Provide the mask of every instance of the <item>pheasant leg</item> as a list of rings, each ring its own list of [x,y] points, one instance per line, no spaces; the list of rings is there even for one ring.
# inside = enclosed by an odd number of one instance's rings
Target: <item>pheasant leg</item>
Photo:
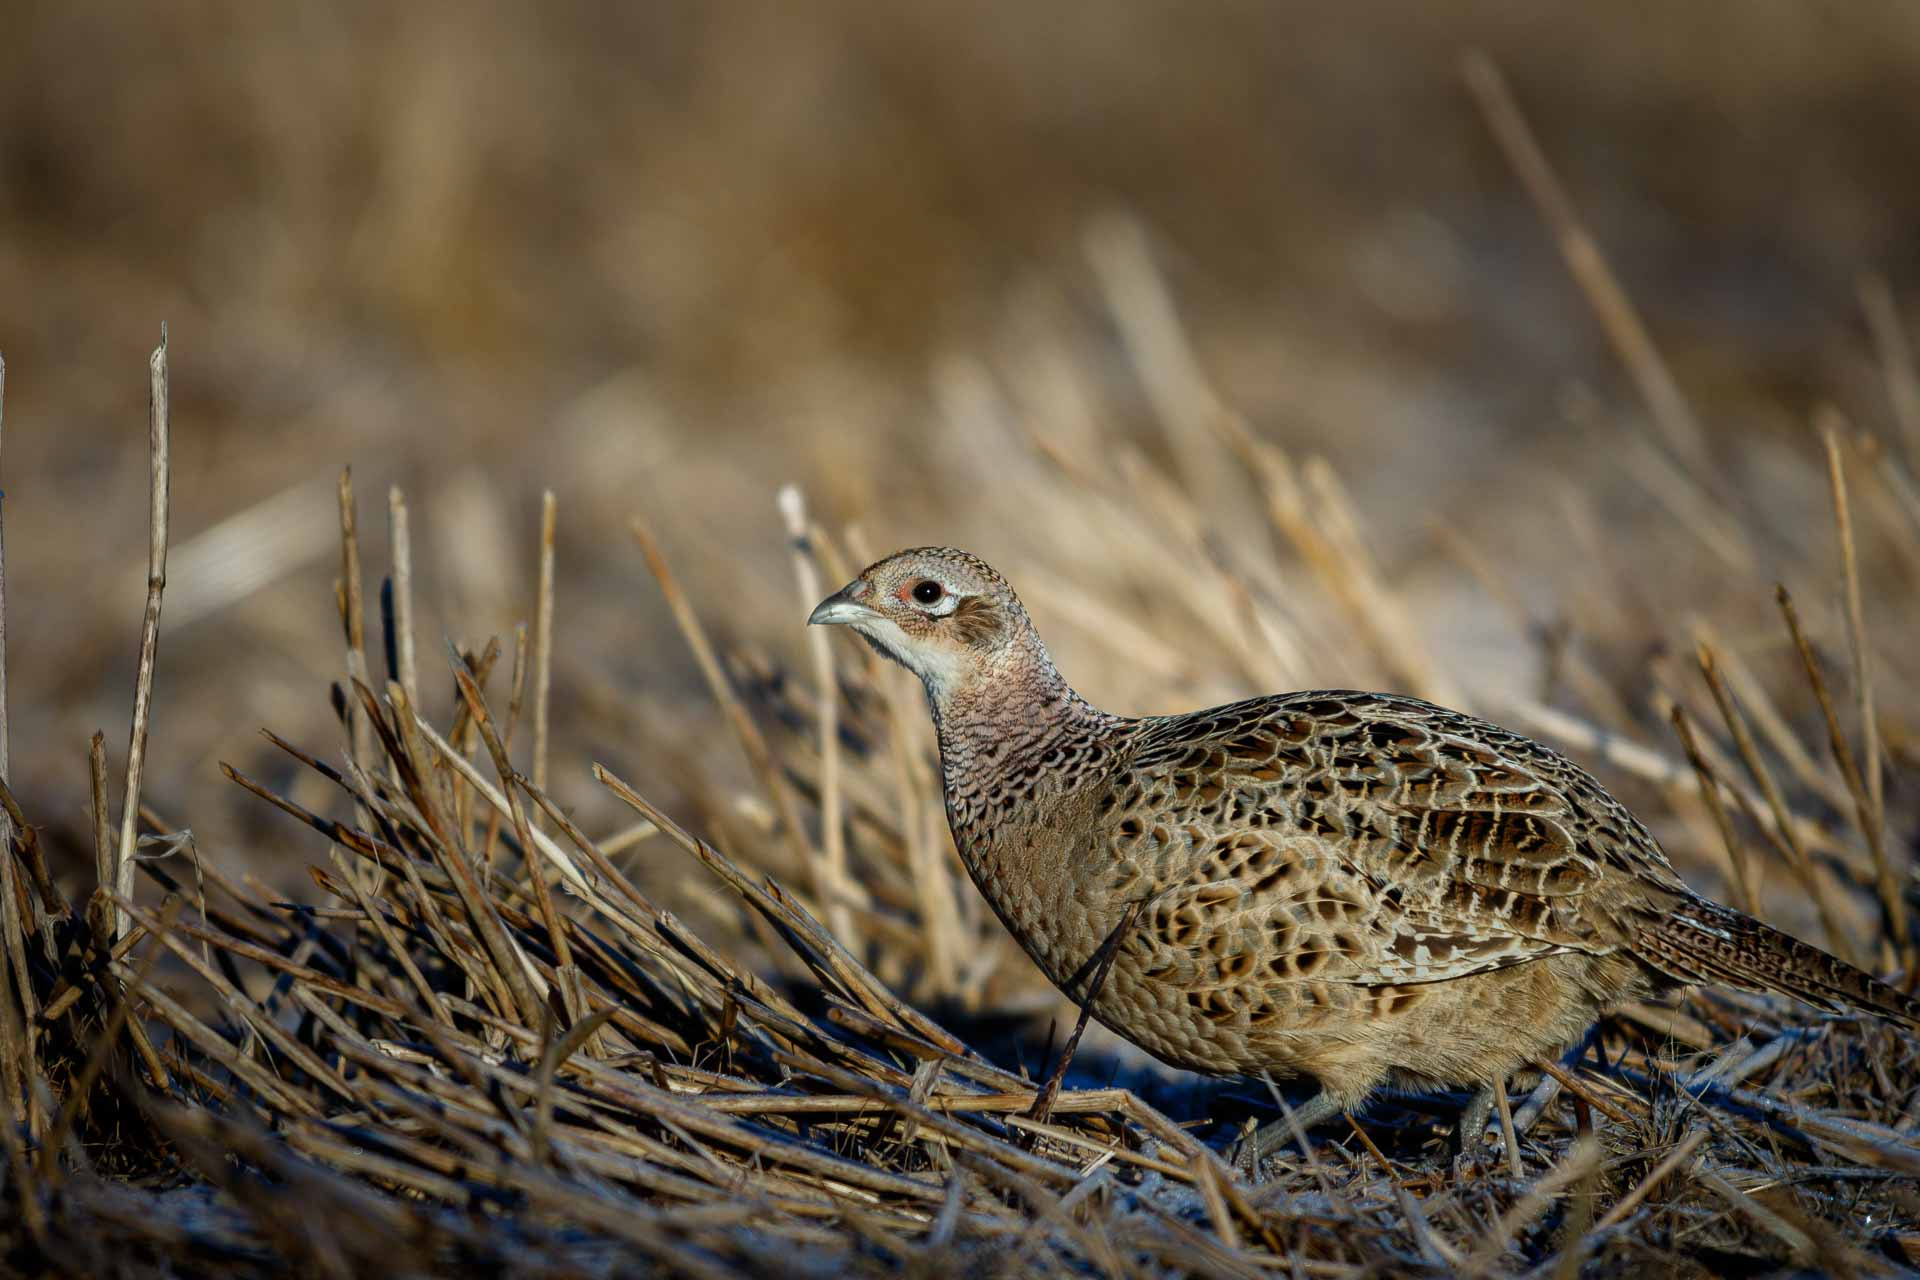
[[[1455,1136],[1456,1159],[1466,1160],[1480,1145],[1495,1105],[1495,1089],[1489,1084],[1480,1087],[1471,1097],[1462,1112]]]
[[[1296,1130],[1302,1135],[1345,1110],[1343,1102],[1330,1091],[1323,1088],[1304,1104],[1294,1109],[1291,1114],[1269,1122],[1235,1145],[1231,1157],[1233,1165],[1244,1168],[1251,1174],[1256,1174],[1265,1159],[1283,1149],[1294,1137]]]

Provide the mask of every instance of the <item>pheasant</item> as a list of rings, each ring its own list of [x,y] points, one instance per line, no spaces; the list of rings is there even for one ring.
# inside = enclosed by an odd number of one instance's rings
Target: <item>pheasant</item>
[[[1830,1010],[1851,1006],[1920,1030],[1920,1002],[1831,956],[1687,888],[1649,831],[1578,764],[1525,736],[1410,696],[1321,690],[1260,697],[1181,715],[1129,718],[1095,709],[1064,681],[1012,588],[980,558],[952,548],[919,548],[885,557],[817,606],[808,622],[845,625],[923,681],[937,730],[947,817],[962,861],[993,910],[1048,978],[1107,1027],[1172,1066],[1211,1075],[1312,1079],[1319,1090],[1293,1117],[1303,1131],[1341,1112],[1356,1113],[1376,1090],[1473,1090],[1455,1138],[1461,1151],[1487,1127],[1495,1085],[1574,1044],[1609,1007],[1677,986],[1707,982],[1785,993]],[[1290,1131],[1273,1122],[1252,1137],[1253,1165]],[[1092,978],[1110,948],[1106,980]]]

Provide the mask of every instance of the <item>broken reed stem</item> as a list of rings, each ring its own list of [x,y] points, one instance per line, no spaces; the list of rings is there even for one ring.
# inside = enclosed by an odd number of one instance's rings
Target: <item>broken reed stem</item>
[[[1739,697],[1751,716],[1763,742],[1767,744],[1800,782],[1836,809],[1845,810],[1851,799],[1836,766],[1824,765],[1816,750],[1806,746],[1760,678],[1736,651],[1719,644],[1716,663],[1723,671],[1730,692]],[[1795,819],[1803,842],[1810,848],[1818,847],[1810,838],[1820,829],[1804,819]],[[1711,638],[1711,629],[1702,626],[1699,631]],[[1834,852],[1843,852],[1830,841]]]
[[[510,806],[505,796],[486,781],[476,766],[459,751],[427,721],[416,713],[412,720],[413,729],[427,746],[482,799],[500,816],[510,816]],[[527,851],[538,853],[551,863],[574,892],[590,900],[596,897],[595,886],[553,839],[542,832],[534,831]],[[515,773],[516,782],[524,787],[526,780]],[[545,796],[537,787],[532,789],[536,796]],[[506,744],[502,738],[503,752]]]
[[[11,784],[9,714],[6,651],[6,584],[4,542],[4,521],[0,518],[0,779]],[[10,816],[0,813],[0,850],[10,850],[13,842],[13,828]],[[0,354],[0,440],[4,440],[4,416],[6,371],[4,357]],[[4,489],[0,486],[0,506],[4,505]]]
[[[1886,278],[1876,274],[1865,279],[1860,286],[1861,303],[1886,382],[1893,418],[1904,437],[1908,459],[1920,464],[1920,373],[1917,369],[1912,345],[1905,331],[1894,296]]]
[[[0,1071],[0,1087],[5,1093],[5,1107],[0,1113],[0,1122],[9,1125],[25,1116],[24,1084],[19,1064],[32,1052],[34,997],[30,975],[24,963],[24,938],[15,946],[15,935],[20,931],[16,904],[16,868],[12,851],[15,833],[10,816],[0,812],[0,900],[0,910],[6,914],[6,936],[4,954],[0,954],[0,1001],[8,1006],[0,1015],[0,1052],[8,1059]],[[8,746],[5,653],[5,605],[4,536],[0,531],[0,779],[8,776]],[[0,356],[0,438],[3,438],[5,378],[4,358]],[[13,1012],[16,986],[23,1016],[16,1038]]]
[[[47,1182],[57,1184],[62,1172],[58,1156],[82,1110],[87,1104],[95,1082],[106,1067],[133,1011],[133,1002],[122,992],[111,996],[112,1008],[104,1028],[97,1033],[80,1073],[66,1083],[66,1096],[41,1147],[39,1173]],[[167,903],[159,919],[161,930],[171,930],[185,900],[175,897]],[[144,982],[159,957],[159,951],[150,949],[138,965],[139,981]]]
[[[373,733],[365,715],[351,692],[356,685],[365,685],[369,679],[365,642],[363,582],[351,466],[342,469],[337,488],[342,552],[341,578],[336,585],[336,601],[340,614],[346,646],[347,681],[340,710],[348,728],[349,748],[354,765],[364,769],[369,765],[373,750]],[[356,825],[363,830],[374,829],[370,811],[356,799]],[[363,866],[362,874],[377,876],[377,871]]]
[[[533,835],[514,771],[499,736],[495,732],[483,696],[456,650],[450,651],[453,675],[475,725],[494,763],[516,836],[521,846],[527,877],[533,887],[535,899],[559,967],[566,968],[572,965],[571,951],[552,897],[546,871],[536,853]]]
[[[30,1079],[36,1057],[28,1049],[27,1029],[32,1024],[21,1019],[12,992],[12,976],[16,970],[11,957],[0,950],[0,1087],[5,1096],[0,1102],[0,1143],[4,1143],[11,1168],[10,1186],[21,1189],[15,1192],[14,1199],[24,1209],[38,1206],[38,1196],[32,1193],[26,1178],[26,1166],[22,1144],[21,1121],[32,1127],[39,1116]],[[11,915],[11,902],[6,906]]]
[[[525,622],[518,622],[514,630],[514,647],[511,665],[508,713],[502,736],[503,746],[510,751],[523,710],[531,643],[529,630]],[[491,870],[498,842],[501,821],[504,816],[498,806],[489,810],[487,826],[481,852],[481,866]]]
[[[741,704],[691,604],[644,519],[636,515],[629,520],[632,533],[711,692],[737,737],[750,765],[772,803],[796,867],[805,867],[813,861],[813,852],[795,800],[779,770],[763,734]]]
[[[463,847],[472,848],[474,844],[474,793],[464,784],[464,779],[452,779],[456,812],[455,818]],[[500,654],[500,644],[497,636],[492,636],[478,656],[463,655],[463,661],[467,661],[477,684],[484,690]],[[471,756],[477,735],[470,716],[462,703],[456,707],[452,729],[448,736],[455,748],[464,756]]]
[[[543,493],[538,583],[533,650],[535,662],[531,778],[534,786],[545,792],[548,788],[548,773],[555,580],[557,501],[552,489]],[[534,827],[540,825],[542,815],[537,812],[529,816]]]
[[[1747,851],[1743,843],[1735,835],[1721,795],[1719,783],[1711,766],[1702,753],[1684,706],[1675,698],[1671,716],[1674,727],[1696,776],[1700,795],[1708,808],[1729,859],[1740,907],[1748,915],[1759,916],[1758,901]]]
[[[170,486],[170,419],[167,329],[163,323],[160,342],[150,357],[149,443],[150,447],[150,511],[147,595],[141,639],[114,884],[118,896],[131,901],[134,893],[135,858],[141,784],[151,713],[151,702],[166,572]]]
[[[1697,466],[1706,460],[1705,434],[1639,315],[1532,132],[1498,66],[1482,51],[1468,53],[1463,66],[1464,78],[1497,143],[1553,235],[1564,260],[1670,447],[1682,459]]]
[[[1486,1275],[1504,1252],[1513,1245],[1516,1236],[1553,1202],[1569,1186],[1578,1182],[1597,1166],[1601,1157],[1600,1144],[1590,1134],[1576,1139],[1560,1162],[1537,1180],[1492,1226],[1482,1244],[1468,1259],[1461,1273],[1467,1275]]]
[[[411,703],[418,705],[419,689],[413,622],[412,562],[409,511],[402,491],[396,484],[389,489],[390,554],[393,562],[392,593],[394,637],[397,679]]]
[[[1859,968],[1860,960],[1849,931],[1843,927],[1830,895],[1830,886],[1822,868],[1810,859],[1773,777],[1720,670],[1715,651],[1703,640],[1696,643],[1696,660],[1746,770],[1763,797],[1774,822],[1770,828],[1755,815],[1755,825],[1770,836],[1778,852],[1812,898],[1821,920],[1827,946],[1834,954]],[[1745,809],[1752,810],[1739,791],[1734,791]]]
[[[1626,1220],[1643,1200],[1690,1157],[1692,1153],[1712,1132],[1704,1127],[1694,1129],[1683,1139],[1625,1196],[1621,1198],[1595,1226],[1598,1231],[1608,1230]]]
[[[418,738],[419,730],[411,708],[395,707],[397,726],[389,727],[380,716],[378,700],[366,685],[356,685],[354,691],[424,824],[418,834],[438,867],[452,885],[472,930],[509,997],[511,1006],[530,1025],[537,1024],[546,982],[503,926],[494,900],[472,865],[465,850],[458,847],[437,815],[429,777],[422,776],[405,744]],[[369,771],[356,768],[362,784],[371,787]]]
[[[1618,1107],[1617,1103],[1607,1101],[1594,1092],[1569,1071],[1551,1060],[1541,1057],[1532,1060],[1532,1065],[1554,1079],[1579,1102],[1596,1110],[1617,1123],[1631,1127],[1634,1122],[1632,1116]]]
[[[1511,1176],[1517,1181],[1524,1176],[1522,1158],[1504,1076],[1495,1074],[1493,1081],[1498,1120]],[[1479,1145],[1482,1134],[1462,1134],[1463,1150],[1468,1144]]]
[[[1110,213],[1093,221],[1084,238],[1084,249],[1105,296],[1107,312],[1112,316],[1162,429],[1188,495],[1196,500],[1211,496],[1218,499],[1233,491],[1221,481],[1231,461],[1213,446],[1216,426],[1228,413],[1195,355],[1170,289],[1156,263],[1145,226],[1134,216]]]
[[[838,716],[839,690],[830,637],[824,628],[810,627],[806,638],[816,686],[818,711],[818,749],[821,763],[820,808],[822,859],[810,859],[816,896],[826,908],[829,927],[846,948],[858,955],[863,949],[851,907],[846,900],[849,877],[844,825]],[[789,545],[803,609],[810,609],[825,596],[809,539],[804,500],[798,486],[790,484],[780,489],[777,500],[789,537]]]
[[[1908,935],[1905,904],[1879,824],[1873,820],[1871,802],[1841,726],[1816,657],[1802,629],[1791,595],[1783,584],[1776,587],[1776,599],[1824,717],[1831,749],[1854,802],[1856,821],[1868,843],[1872,855],[1877,895],[1888,941],[1910,979],[1916,977],[1913,944]]]
[[[91,737],[89,754],[91,815],[96,873],[96,896],[93,902],[99,918],[97,940],[106,945],[121,935],[116,919],[118,914],[109,897],[100,891],[116,884],[115,850],[111,825],[104,732],[96,731]]]
[[[1852,516],[1840,446],[1838,414],[1830,410],[1822,412],[1821,432],[1826,457],[1830,489],[1841,552],[1849,646],[1857,711],[1862,737],[1861,765],[1873,821],[1877,827],[1884,827],[1884,784],[1880,758],[1879,729],[1874,705],[1869,648],[1866,635]]]

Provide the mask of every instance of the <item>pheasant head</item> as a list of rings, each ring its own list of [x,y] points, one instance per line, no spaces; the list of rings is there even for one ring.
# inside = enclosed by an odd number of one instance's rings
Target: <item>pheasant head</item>
[[[971,554],[951,548],[921,548],[897,552],[876,563],[814,609],[809,623],[847,625],[881,654],[918,675],[927,693],[939,741],[950,817],[964,854],[969,842],[963,831],[983,794],[1010,795],[1031,790],[1041,769],[1061,785],[1105,754],[1091,745],[1107,740],[1124,722],[1081,700],[1060,675],[1016,594],[990,566]]]
[[[811,614],[809,623],[849,626],[877,651],[918,675],[937,711],[956,701],[972,701],[996,687],[1059,683],[1059,676],[1014,592],[989,565],[968,553],[948,548],[919,548],[898,552],[872,565],[840,591],[822,601]]]

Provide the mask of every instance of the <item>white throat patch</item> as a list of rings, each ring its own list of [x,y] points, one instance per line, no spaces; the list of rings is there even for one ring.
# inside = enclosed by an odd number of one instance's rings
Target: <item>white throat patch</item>
[[[887,655],[916,674],[933,694],[937,695],[957,685],[965,673],[962,655],[943,649],[917,644],[892,620],[877,614],[853,621],[852,626]]]

